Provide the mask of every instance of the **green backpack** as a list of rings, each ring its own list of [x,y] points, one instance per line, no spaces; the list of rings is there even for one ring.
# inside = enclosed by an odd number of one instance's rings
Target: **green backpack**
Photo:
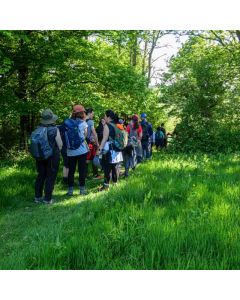
[[[110,138],[110,139],[118,150],[122,151],[127,145],[128,143],[128,133],[124,130],[119,129],[115,124],[109,123],[113,128],[114,126],[115,133],[115,137],[114,139]]]
[[[159,140],[164,139],[165,136],[163,132],[161,130],[156,132],[155,139]]]

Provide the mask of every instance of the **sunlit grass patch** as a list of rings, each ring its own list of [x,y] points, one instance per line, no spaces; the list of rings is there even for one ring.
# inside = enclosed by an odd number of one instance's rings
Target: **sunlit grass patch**
[[[7,269],[238,269],[240,258],[240,241],[239,237],[240,215],[239,207],[240,187],[239,157],[235,155],[210,156],[206,155],[182,155],[156,154],[154,159],[137,167],[127,180],[123,180],[107,192],[95,193],[100,182],[88,181],[87,186],[89,193],[86,197],[80,197],[76,186],[74,197],[68,198],[66,194],[66,187],[58,180],[54,191],[56,203],[50,206],[33,204],[33,187],[35,176],[34,163],[28,159],[19,160],[14,164],[5,165],[0,174],[2,211],[0,215],[0,269]]]

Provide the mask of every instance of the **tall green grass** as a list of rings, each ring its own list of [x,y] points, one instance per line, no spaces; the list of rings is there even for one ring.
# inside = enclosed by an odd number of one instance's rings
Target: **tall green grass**
[[[64,188],[59,181],[55,189],[56,203],[51,206],[37,205],[33,203],[34,167],[32,161],[27,158],[17,160],[13,165],[2,161],[0,180],[1,205],[0,224],[0,269],[7,269],[240,269],[240,168],[238,155],[229,155],[209,156],[200,154],[195,156],[162,154],[156,154],[153,160],[139,166],[127,180],[123,180],[108,192],[96,193],[96,183],[88,182],[89,194],[83,198],[77,195],[72,198],[66,198]]]

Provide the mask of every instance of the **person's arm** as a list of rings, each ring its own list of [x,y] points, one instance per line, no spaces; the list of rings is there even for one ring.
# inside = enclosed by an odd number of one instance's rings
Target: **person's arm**
[[[95,129],[93,125],[91,130],[92,130],[93,137],[94,135],[94,140],[98,148],[99,146],[98,137]]]
[[[153,134],[153,129],[151,124],[149,122],[148,127],[148,132],[149,136],[152,136]]]
[[[55,138],[57,145],[60,151],[62,148],[63,144],[60,133],[58,127],[57,129],[57,134]]]
[[[109,137],[109,129],[107,125],[104,126],[103,134],[103,138],[100,146],[99,147],[99,152],[101,152],[105,145],[105,144],[107,141]]]
[[[87,130],[88,126],[87,122],[85,122],[84,127],[84,136],[86,139],[87,135]]]
[[[86,139],[87,136],[87,128],[84,129],[84,135]]]

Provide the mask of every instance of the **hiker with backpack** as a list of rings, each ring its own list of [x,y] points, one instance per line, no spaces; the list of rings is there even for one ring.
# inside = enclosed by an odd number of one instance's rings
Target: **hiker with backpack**
[[[94,123],[93,119],[94,115],[94,112],[92,108],[89,108],[86,110],[87,116],[86,122],[88,126],[87,131],[87,135],[86,140],[88,144],[89,150],[87,157],[87,166],[86,177],[88,174],[88,166],[91,162],[92,167],[93,175],[94,180],[95,179],[99,179],[100,177],[98,173],[98,168],[93,164],[93,160],[96,155],[97,149],[99,148],[98,137],[96,131],[94,127]]]
[[[84,107],[81,105],[74,105],[72,114],[70,118],[64,121],[65,132],[65,136],[67,148],[67,154],[69,161],[68,187],[67,195],[72,197],[74,189],[74,173],[78,164],[79,182],[79,190],[80,188],[79,195],[85,195],[86,193],[85,185],[86,173],[86,168],[87,154],[89,150],[86,140],[87,132],[87,128],[88,126],[85,120],[86,118],[86,113]]]
[[[141,161],[142,153],[141,143],[142,133],[142,128],[139,122],[138,114],[137,116],[136,114],[132,116],[132,120],[131,121],[128,125],[126,129],[128,133],[128,142],[127,146],[123,151],[124,158],[125,172],[125,177],[128,177],[130,168],[135,169],[136,165]]]
[[[31,141],[30,147],[30,151],[32,155],[36,160],[36,167],[38,174],[36,178],[35,185],[35,203],[39,203],[52,204],[53,202],[52,195],[57,174],[59,166],[60,158],[60,151],[62,147],[62,142],[59,130],[55,124],[55,123],[58,118],[50,109],[47,109],[42,112],[41,117],[40,125],[31,135],[30,141]],[[43,188],[44,190],[44,200],[43,197]]]
[[[161,148],[166,148],[167,144],[167,137],[166,130],[164,126],[164,123],[161,123],[160,130],[163,132],[164,136],[163,143],[163,147]]]
[[[158,127],[157,128],[155,135],[155,140],[156,150],[159,150],[164,147],[164,135],[163,131],[162,131],[160,126]]]
[[[153,133],[152,125],[148,122],[147,121],[147,117],[146,113],[142,113],[141,116],[142,135],[142,139],[141,141],[142,145],[143,157],[145,159],[150,159],[151,157],[151,137]]]
[[[117,183],[118,179],[118,164],[123,161],[122,150],[126,147],[127,143],[127,134],[125,130],[121,130],[117,125],[118,119],[117,115],[111,110],[106,110],[105,116],[106,126],[104,126],[103,138],[98,151],[98,155],[102,156],[102,164],[104,172],[104,184],[100,190],[104,190],[109,188],[109,186],[111,175],[113,183]]]

